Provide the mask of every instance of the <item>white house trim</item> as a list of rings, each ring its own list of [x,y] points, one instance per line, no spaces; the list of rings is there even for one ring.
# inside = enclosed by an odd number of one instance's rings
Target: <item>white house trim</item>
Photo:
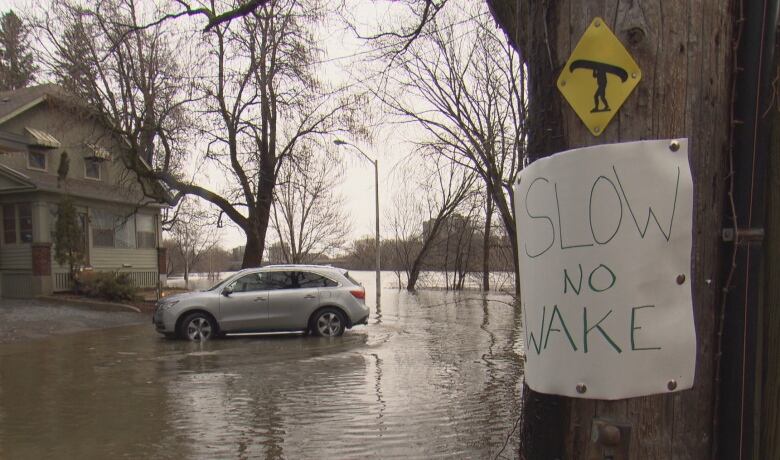
[[[42,96],[20,107],[6,115],[0,118],[0,124],[2,124],[9,120],[10,120],[32,108],[33,108],[46,100],[46,96]]]

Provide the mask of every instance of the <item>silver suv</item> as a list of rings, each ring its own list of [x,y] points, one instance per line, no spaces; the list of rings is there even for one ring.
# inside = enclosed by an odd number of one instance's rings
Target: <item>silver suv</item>
[[[176,295],[159,300],[152,320],[157,331],[167,336],[191,340],[207,340],[226,333],[288,331],[305,331],[321,336],[341,336],[346,329],[359,324],[367,324],[370,309],[365,305],[365,289],[351,278],[346,270],[328,266],[304,265],[277,265],[240,271],[207,290]]]

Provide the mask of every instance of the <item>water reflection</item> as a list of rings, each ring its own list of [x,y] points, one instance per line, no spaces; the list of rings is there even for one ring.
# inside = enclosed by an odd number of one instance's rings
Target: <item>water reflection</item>
[[[134,327],[63,336],[36,342],[0,346],[0,458],[119,457],[147,458],[240,458],[491,457],[498,452],[517,418],[522,366],[517,354],[519,318],[504,299],[472,293],[423,292],[416,295],[387,289],[382,296],[382,316],[376,315],[368,327],[357,328],[338,339],[286,336],[242,337],[204,343],[171,342],[159,338],[149,327]],[[503,454],[511,457],[517,448],[513,438]]]

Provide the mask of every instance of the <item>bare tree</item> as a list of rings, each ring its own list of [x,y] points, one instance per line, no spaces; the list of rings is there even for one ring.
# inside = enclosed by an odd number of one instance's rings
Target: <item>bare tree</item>
[[[419,37],[409,49],[406,58],[390,76],[400,91],[392,93],[377,92],[391,110],[403,120],[410,121],[423,128],[428,137],[421,145],[436,147],[432,151],[475,172],[481,179],[510,239],[515,257],[515,275],[518,271],[516,235],[512,188],[521,167],[526,145],[525,122],[526,117],[525,82],[525,70],[517,54],[506,41],[484,17],[460,24],[456,17],[439,15],[433,23],[436,27],[423,37]]]
[[[454,214],[443,223],[441,231],[435,243],[437,247],[435,261],[433,265],[443,272],[445,279],[445,289],[461,290],[464,288],[467,275],[474,265],[472,259],[476,252],[478,220],[481,217],[478,212],[480,203],[476,203],[474,199],[465,201],[460,207],[458,212]],[[475,192],[471,197],[479,197]]]
[[[190,271],[200,260],[205,254],[213,250],[218,244],[218,235],[214,230],[215,224],[209,215],[208,211],[192,200],[183,200],[179,205],[176,218],[169,231],[173,247],[178,254],[182,263],[185,288],[189,288],[189,279]]]
[[[390,242],[391,252],[390,266],[393,267],[399,289],[406,286],[412,266],[421,246],[420,236],[422,232],[425,214],[422,202],[418,198],[412,191],[412,185],[403,181],[392,198],[393,205],[389,208],[383,221],[386,229],[383,233],[391,236]],[[406,278],[401,278],[403,273]]]
[[[343,172],[339,163],[327,155],[316,155],[313,151],[299,156],[295,164],[288,163],[281,173],[272,211],[271,225],[277,235],[284,262],[289,263],[311,263],[322,256],[342,247],[350,231],[351,223],[344,209],[343,197],[339,196],[333,187],[343,181]]]
[[[473,196],[476,176],[473,172],[448,161],[445,156],[432,156],[428,158],[408,165],[404,175],[404,183],[408,185],[395,195],[395,208],[389,215],[389,225],[395,235],[394,243],[396,260],[406,272],[406,289],[411,291],[415,289],[426,261],[435,245],[443,229],[469,197]],[[414,184],[414,193],[408,186],[415,174],[413,170],[417,171],[417,180]]]
[[[246,0],[237,4],[229,4],[220,10],[196,5],[187,0],[174,0],[170,9],[161,11],[155,19],[145,24],[129,24],[134,31],[157,26],[167,21],[184,17],[204,17],[207,21],[202,32],[208,32],[216,27],[252,14],[261,7],[273,3],[274,0]],[[445,5],[449,0],[403,0],[403,4],[412,14],[414,18],[411,25],[402,25],[398,28],[385,29],[365,38],[372,38],[393,37],[401,41],[402,46],[401,50],[405,49],[412,41],[422,33],[426,24],[431,21]]]
[[[312,28],[325,13],[317,0],[277,0],[265,2],[235,20],[212,27],[209,33],[195,36],[176,30],[163,30],[160,24],[147,27],[133,0],[92,0],[88,10],[70,2],[56,4],[42,25],[51,51],[54,72],[73,84],[71,89],[128,144],[123,160],[130,169],[153,184],[160,181],[178,197],[193,194],[213,204],[245,233],[247,239],[242,266],[259,266],[265,245],[275,187],[282,167],[296,155],[302,143],[315,143],[328,133],[353,128],[355,98],[345,97],[342,91],[328,89],[319,79],[315,63],[319,50]],[[185,157],[191,165],[193,150],[202,152],[203,165],[220,167],[228,187],[213,188],[208,177],[199,182],[196,174],[182,167]],[[217,18],[217,11],[235,4],[230,2],[213,2],[207,7],[198,8]],[[197,61],[179,65],[180,56],[192,54]],[[186,45],[185,40],[196,42],[201,53]],[[197,72],[191,77],[184,74],[184,68]],[[171,35],[181,41],[172,43]]]
[[[354,269],[367,270],[373,268],[375,263],[376,247],[375,236],[364,236],[351,242],[346,259],[346,266]],[[393,267],[393,262],[390,257],[385,257],[383,250],[382,257],[384,268],[388,269]],[[383,247],[387,241],[383,241]]]

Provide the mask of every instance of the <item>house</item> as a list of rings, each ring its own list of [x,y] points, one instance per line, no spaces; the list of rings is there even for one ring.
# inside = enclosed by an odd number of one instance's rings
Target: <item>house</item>
[[[0,297],[27,297],[71,289],[70,270],[54,261],[53,233],[59,203],[68,196],[74,202],[83,231],[86,256],[85,266],[94,270],[126,272],[138,287],[153,287],[165,280],[165,252],[160,247],[160,213],[166,202],[161,187],[152,187],[124,165],[118,149],[127,146],[85,109],[68,97],[59,86],[49,84],[0,93]],[[155,199],[147,196],[152,189],[160,191]]]

